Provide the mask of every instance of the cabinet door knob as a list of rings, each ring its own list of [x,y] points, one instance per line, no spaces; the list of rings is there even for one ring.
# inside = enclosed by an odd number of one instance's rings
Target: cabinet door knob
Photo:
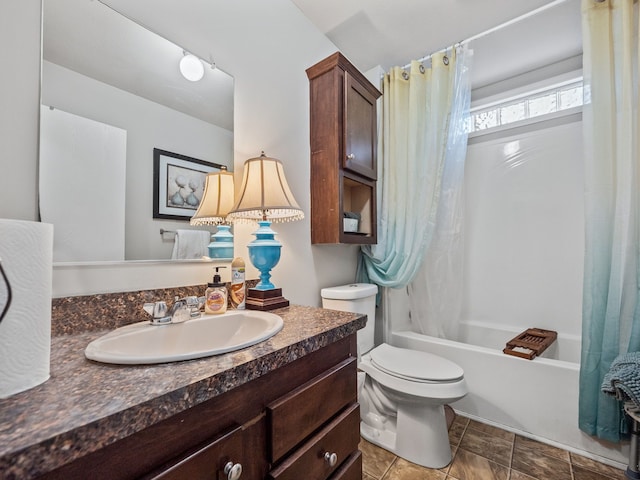
[[[242,472],[242,465],[239,463],[235,464],[230,461],[224,466],[224,472],[227,476],[227,480],[237,480],[241,478]]]
[[[325,461],[328,463],[330,467],[334,467],[337,463],[338,458],[336,453],[334,453],[326,452],[324,456]]]
[[[349,160],[351,160],[355,159],[355,155],[352,153],[350,154],[348,154],[346,158]]]

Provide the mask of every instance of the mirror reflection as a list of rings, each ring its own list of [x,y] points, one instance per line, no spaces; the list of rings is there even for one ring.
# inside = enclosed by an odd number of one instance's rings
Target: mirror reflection
[[[76,0],[43,0],[43,36],[40,177],[40,206],[42,222],[54,223],[54,262],[70,262],[171,259],[175,235],[159,232],[190,228],[187,216],[182,220],[153,219],[154,197],[153,153],[155,148],[232,169],[233,147],[233,78],[214,66],[213,52],[197,52],[202,56],[203,78],[197,81],[187,80],[180,72],[179,63],[188,52],[121,15],[98,1]],[[188,205],[195,213],[197,205]]]

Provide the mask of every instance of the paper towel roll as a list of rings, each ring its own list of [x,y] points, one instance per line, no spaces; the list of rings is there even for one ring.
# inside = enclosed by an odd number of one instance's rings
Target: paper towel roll
[[[10,307],[0,325],[0,398],[4,398],[43,383],[50,377],[51,318],[53,227],[54,225],[27,221],[0,219],[0,261],[11,286],[12,298]],[[7,302],[8,290],[0,277],[0,313]]]

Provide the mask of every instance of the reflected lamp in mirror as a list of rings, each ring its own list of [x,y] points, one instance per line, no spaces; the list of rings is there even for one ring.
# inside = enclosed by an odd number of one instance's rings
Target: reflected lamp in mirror
[[[222,166],[220,171],[212,172],[205,177],[204,193],[196,213],[190,220],[190,225],[217,225],[217,231],[212,237],[212,242],[208,245],[209,257],[216,259],[233,259],[233,236],[230,232],[230,225],[227,221],[227,216],[234,204],[234,182],[233,173],[227,171],[226,167]]]
[[[282,244],[274,238],[275,232],[270,227],[271,223],[299,220],[304,219],[304,214],[298,205],[287,183],[282,162],[276,159],[268,157],[262,152],[260,157],[245,160],[243,176],[239,197],[229,215],[230,221],[258,221],[259,227],[253,234],[257,238],[248,244],[250,262],[260,271],[260,280],[256,287],[248,290],[245,308],[259,310],[268,310],[290,305],[282,295],[282,291],[271,282],[271,269],[275,267],[280,259]]]

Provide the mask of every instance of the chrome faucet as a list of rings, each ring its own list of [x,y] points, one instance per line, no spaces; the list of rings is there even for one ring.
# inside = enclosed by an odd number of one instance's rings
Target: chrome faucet
[[[172,323],[181,323],[190,319],[199,317],[201,309],[205,301],[205,297],[189,296],[181,299],[177,297],[169,310],[165,301],[161,301],[150,303],[145,303],[143,309],[152,317],[150,321],[151,325],[164,325]]]

